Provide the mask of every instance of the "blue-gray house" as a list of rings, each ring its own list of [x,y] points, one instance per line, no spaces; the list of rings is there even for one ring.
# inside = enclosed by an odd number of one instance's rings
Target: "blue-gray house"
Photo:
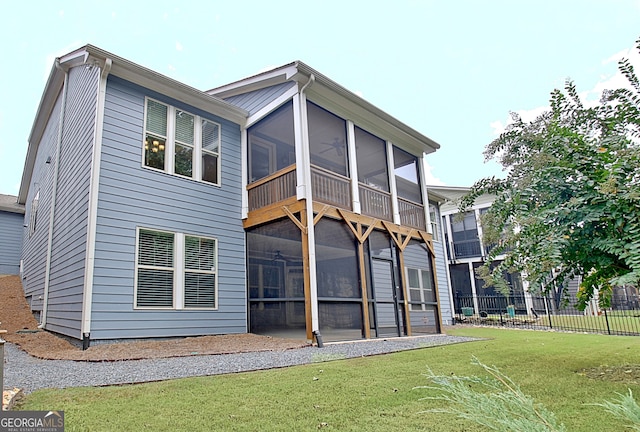
[[[0,275],[15,275],[19,274],[22,243],[22,234],[24,222],[24,216],[25,210],[23,205],[18,204],[16,196],[0,194]]]
[[[187,336],[252,332],[311,338],[321,332],[327,340],[396,336],[440,332],[442,323],[424,161],[439,145],[299,61],[205,92],[193,88],[93,46],[88,45],[55,60],[31,132],[18,202],[26,207],[22,274],[26,298],[45,329],[85,341],[131,338]]]

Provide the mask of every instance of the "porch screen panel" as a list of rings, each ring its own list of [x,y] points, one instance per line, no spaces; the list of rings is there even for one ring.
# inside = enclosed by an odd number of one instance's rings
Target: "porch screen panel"
[[[422,194],[419,180],[418,161],[417,157],[409,153],[394,146],[393,148],[394,166],[394,172],[398,196],[415,203],[422,203]]]
[[[320,329],[324,339],[328,341],[361,338],[363,334],[363,323],[362,300],[359,278],[359,261],[357,257],[355,240],[352,233],[344,223],[326,218],[322,218],[315,226],[316,248],[316,259],[319,319]]]
[[[358,175],[358,181],[363,184],[382,191],[389,192],[389,178],[387,164],[386,142],[383,140],[356,126],[355,133]]]
[[[247,230],[247,237],[247,280],[249,304],[249,324],[250,332],[260,334],[275,334],[286,332],[286,335],[302,338],[306,337],[305,305],[301,234],[300,230],[290,219],[286,218]]]
[[[248,152],[249,160],[248,179],[249,183],[255,182],[295,163],[295,145],[293,111],[293,103],[289,101],[248,129]]]
[[[348,178],[348,165],[346,131],[346,124],[345,120],[310,102],[307,102],[307,110],[309,137],[309,141],[311,164],[325,169]]]

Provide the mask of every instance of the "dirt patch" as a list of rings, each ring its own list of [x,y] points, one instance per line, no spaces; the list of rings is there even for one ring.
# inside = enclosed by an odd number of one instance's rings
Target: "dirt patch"
[[[631,365],[611,366],[602,366],[595,368],[582,369],[578,373],[591,379],[604,381],[619,382],[628,385],[640,385],[640,365],[636,364]]]
[[[46,359],[65,359],[83,361],[111,361],[212,354],[223,354],[260,351],[280,351],[307,346],[307,341],[271,337],[252,334],[206,336],[181,338],[159,341],[149,341],[127,342],[95,345],[84,351],[63,338],[37,328],[38,323],[34,318],[25,300],[20,278],[16,276],[0,276],[0,328],[8,332],[1,336],[7,341],[15,344],[28,353],[36,357]]]

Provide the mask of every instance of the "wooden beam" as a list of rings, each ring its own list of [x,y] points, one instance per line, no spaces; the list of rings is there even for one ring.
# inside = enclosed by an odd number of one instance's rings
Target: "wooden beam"
[[[330,206],[329,205],[325,205],[316,215],[313,222],[314,224],[314,226],[318,223],[323,216],[330,208]],[[315,207],[314,205],[314,209],[315,211]]]
[[[400,279],[404,305],[405,317],[405,323],[407,336],[411,336],[412,334],[410,318],[410,314],[408,298],[408,291],[407,286],[408,286],[406,274],[405,270],[404,257],[404,252],[401,250],[399,253]]]
[[[243,227],[246,229],[265,223],[273,221],[288,215],[281,209],[285,207],[292,213],[296,213],[305,207],[305,200],[298,201],[295,196],[260,209],[249,212],[247,219],[243,220]]]
[[[307,234],[307,227],[300,222],[297,218],[286,206],[282,206],[282,209],[283,213],[287,215],[292,221],[301,231],[303,234]]]
[[[367,286],[365,274],[366,271],[364,259],[364,245],[362,241],[358,245],[359,262],[360,272],[360,282],[362,299],[363,315],[364,334],[366,339],[370,339],[371,336],[370,331],[370,326],[369,307],[367,291]]]

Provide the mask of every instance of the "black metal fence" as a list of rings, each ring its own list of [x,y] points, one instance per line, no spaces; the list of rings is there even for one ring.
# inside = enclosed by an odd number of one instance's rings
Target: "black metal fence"
[[[640,335],[640,306],[637,298],[632,299],[613,297],[612,302],[612,307],[608,309],[581,311],[570,305],[562,305],[547,297],[541,297],[525,295],[497,296],[466,296],[456,295],[454,299],[455,312],[454,323],[479,325],[512,327],[539,330],[546,330],[550,329],[614,335]]]

